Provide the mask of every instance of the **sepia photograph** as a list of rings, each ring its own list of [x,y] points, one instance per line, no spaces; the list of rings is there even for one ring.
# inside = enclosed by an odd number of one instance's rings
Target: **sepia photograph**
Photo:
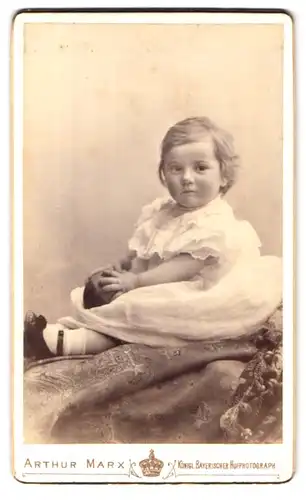
[[[14,188],[14,429],[16,472],[22,480],[58,481],[60,475],[77,481],[101,472],[100,480],[136,482],[151,478],[161,481],[237,481],[243,472],[246,481],[282,481],[292,475],[293,425],[293,173],[292,20],[288,14],[216,13],[19,13],[13,24]]]

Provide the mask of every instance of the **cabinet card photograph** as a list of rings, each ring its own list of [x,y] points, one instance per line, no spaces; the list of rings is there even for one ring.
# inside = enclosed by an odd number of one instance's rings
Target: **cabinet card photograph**
[[[178,483],[285,482],[294,474],[294,226],[293,21],[286,12],[67,12],[18,12],[12,22],[11,77],[12,99],[13,256],[12,277],[13,299],[13,476],[25,483]]]

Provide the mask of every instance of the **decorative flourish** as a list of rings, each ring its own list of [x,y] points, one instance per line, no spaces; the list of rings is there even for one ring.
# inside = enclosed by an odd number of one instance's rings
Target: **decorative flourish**
[[[168,462],[168,466],[170,466],[171,467],[167,475],[163,476],[162,479],[165,480],[173,476],[176,477],[176,471],[175,467],[176,465],[176,461],[172,462]]]
[[[136,466],[136,463],[135,462],[131,462],[131,460],[129,460],[129,468],[128,475],[129,477],[133,476],[139,478],[141,478],[141,476],[137,474],[134,467]]]

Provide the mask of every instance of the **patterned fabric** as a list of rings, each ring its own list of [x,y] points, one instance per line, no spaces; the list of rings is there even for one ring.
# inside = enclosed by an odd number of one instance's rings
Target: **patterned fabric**
[[[282,311],[280,307],[262,331],[255,339],[255,343],[259,349],[255,356],[246,366],[239,379],[238,386],[230,401],[229,408],[221,418],[221,426],[226,441],[233,443],[242,441],[247,443],[276,442],[281,442],[282,434],[281,418],[282,414],[282,377],[283,373],[282,360]]]
[[[97,355],[69,358],[56,358],[27,365],[24,377],[24,438],[26,443],[205,443],[242,442],[269,442],[281,439],[281,382],[281,333],[278,322],[281,311],[277,311],[258,334],[247,338],[212,341],[195,342],[176,348],[152,347],[135,344],[123,344]]]

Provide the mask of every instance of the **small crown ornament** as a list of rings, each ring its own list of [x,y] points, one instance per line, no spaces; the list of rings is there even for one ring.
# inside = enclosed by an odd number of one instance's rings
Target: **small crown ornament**
[[[163,467],[164,463],[160,460],[156,458],[155,459],[154,451],[150,449],[149,458],[145,459],[139,462],[139,465],[142,471],[143,476],[148,477],[155,477],[159,476]]]

